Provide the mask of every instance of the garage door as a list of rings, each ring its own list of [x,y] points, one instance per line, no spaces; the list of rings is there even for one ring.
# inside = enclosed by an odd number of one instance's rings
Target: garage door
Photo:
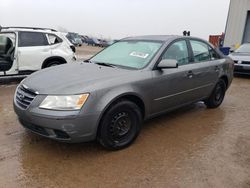
[[[243,43],[250,43],[250,11],[248,11],[247,19],[245,27],[244,35],[243,39]]]

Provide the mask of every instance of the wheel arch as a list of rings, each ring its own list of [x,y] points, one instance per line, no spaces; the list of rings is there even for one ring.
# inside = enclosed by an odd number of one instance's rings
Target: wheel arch
[[[226,86],[227,89],[229,85],[228,86],[229,82],[229,80],[227,76],[225,75],[223,75],[219,78],[221,79],[225,82]]]
[[[50,57],[44,60],[44,61],[41,68],[44,69],[42,68],[46,68],[49,63],[56,60],[60,62],[60,64],[64,64],[68,62],[62,57],[58,56],[53,56],[51,57]]]

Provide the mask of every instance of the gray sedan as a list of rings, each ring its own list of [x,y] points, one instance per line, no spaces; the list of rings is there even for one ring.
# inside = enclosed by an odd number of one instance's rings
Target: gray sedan
[[[250,75],[250,43],[247,43],[243,44],[237,49],[232,53],[228,56],[232,58],[235,63],[234,73],[239,74],[245,74]]]
[[[46,137],[65,142],[81,142],[97,140],[105,147],[111,149],[121,149],[132,143],[136,138],[140,131],[143,120],[148,119],[198,101],[204,101],[208,108],[216,108],[222,103],[226,90],[230,86],[233,76],[233,61],[225,57],[208,43],[198,38],[174,36],[144,36],[126,38],[105,49],[87,61],[79,64],[63,65],[42,70],[33,74],[20,83],[16,90],[14,101],[14,108],[22,125],[33,132]]]

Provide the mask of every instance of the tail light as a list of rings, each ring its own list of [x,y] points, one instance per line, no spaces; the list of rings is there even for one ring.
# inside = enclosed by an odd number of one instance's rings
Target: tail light
[[[73,52],[74,52],[75,54],[76,50],[75,46],[73,46],[71,45],[70,47]]]

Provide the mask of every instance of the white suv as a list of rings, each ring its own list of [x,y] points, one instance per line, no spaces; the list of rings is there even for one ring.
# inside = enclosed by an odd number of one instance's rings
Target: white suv
[[[52,29],[35,28],[21,27],[0,27],[0,75],[8,75],[25,74],[48,67],[76,61],[75,52],[75,48],[61,32],[58,32]]]

